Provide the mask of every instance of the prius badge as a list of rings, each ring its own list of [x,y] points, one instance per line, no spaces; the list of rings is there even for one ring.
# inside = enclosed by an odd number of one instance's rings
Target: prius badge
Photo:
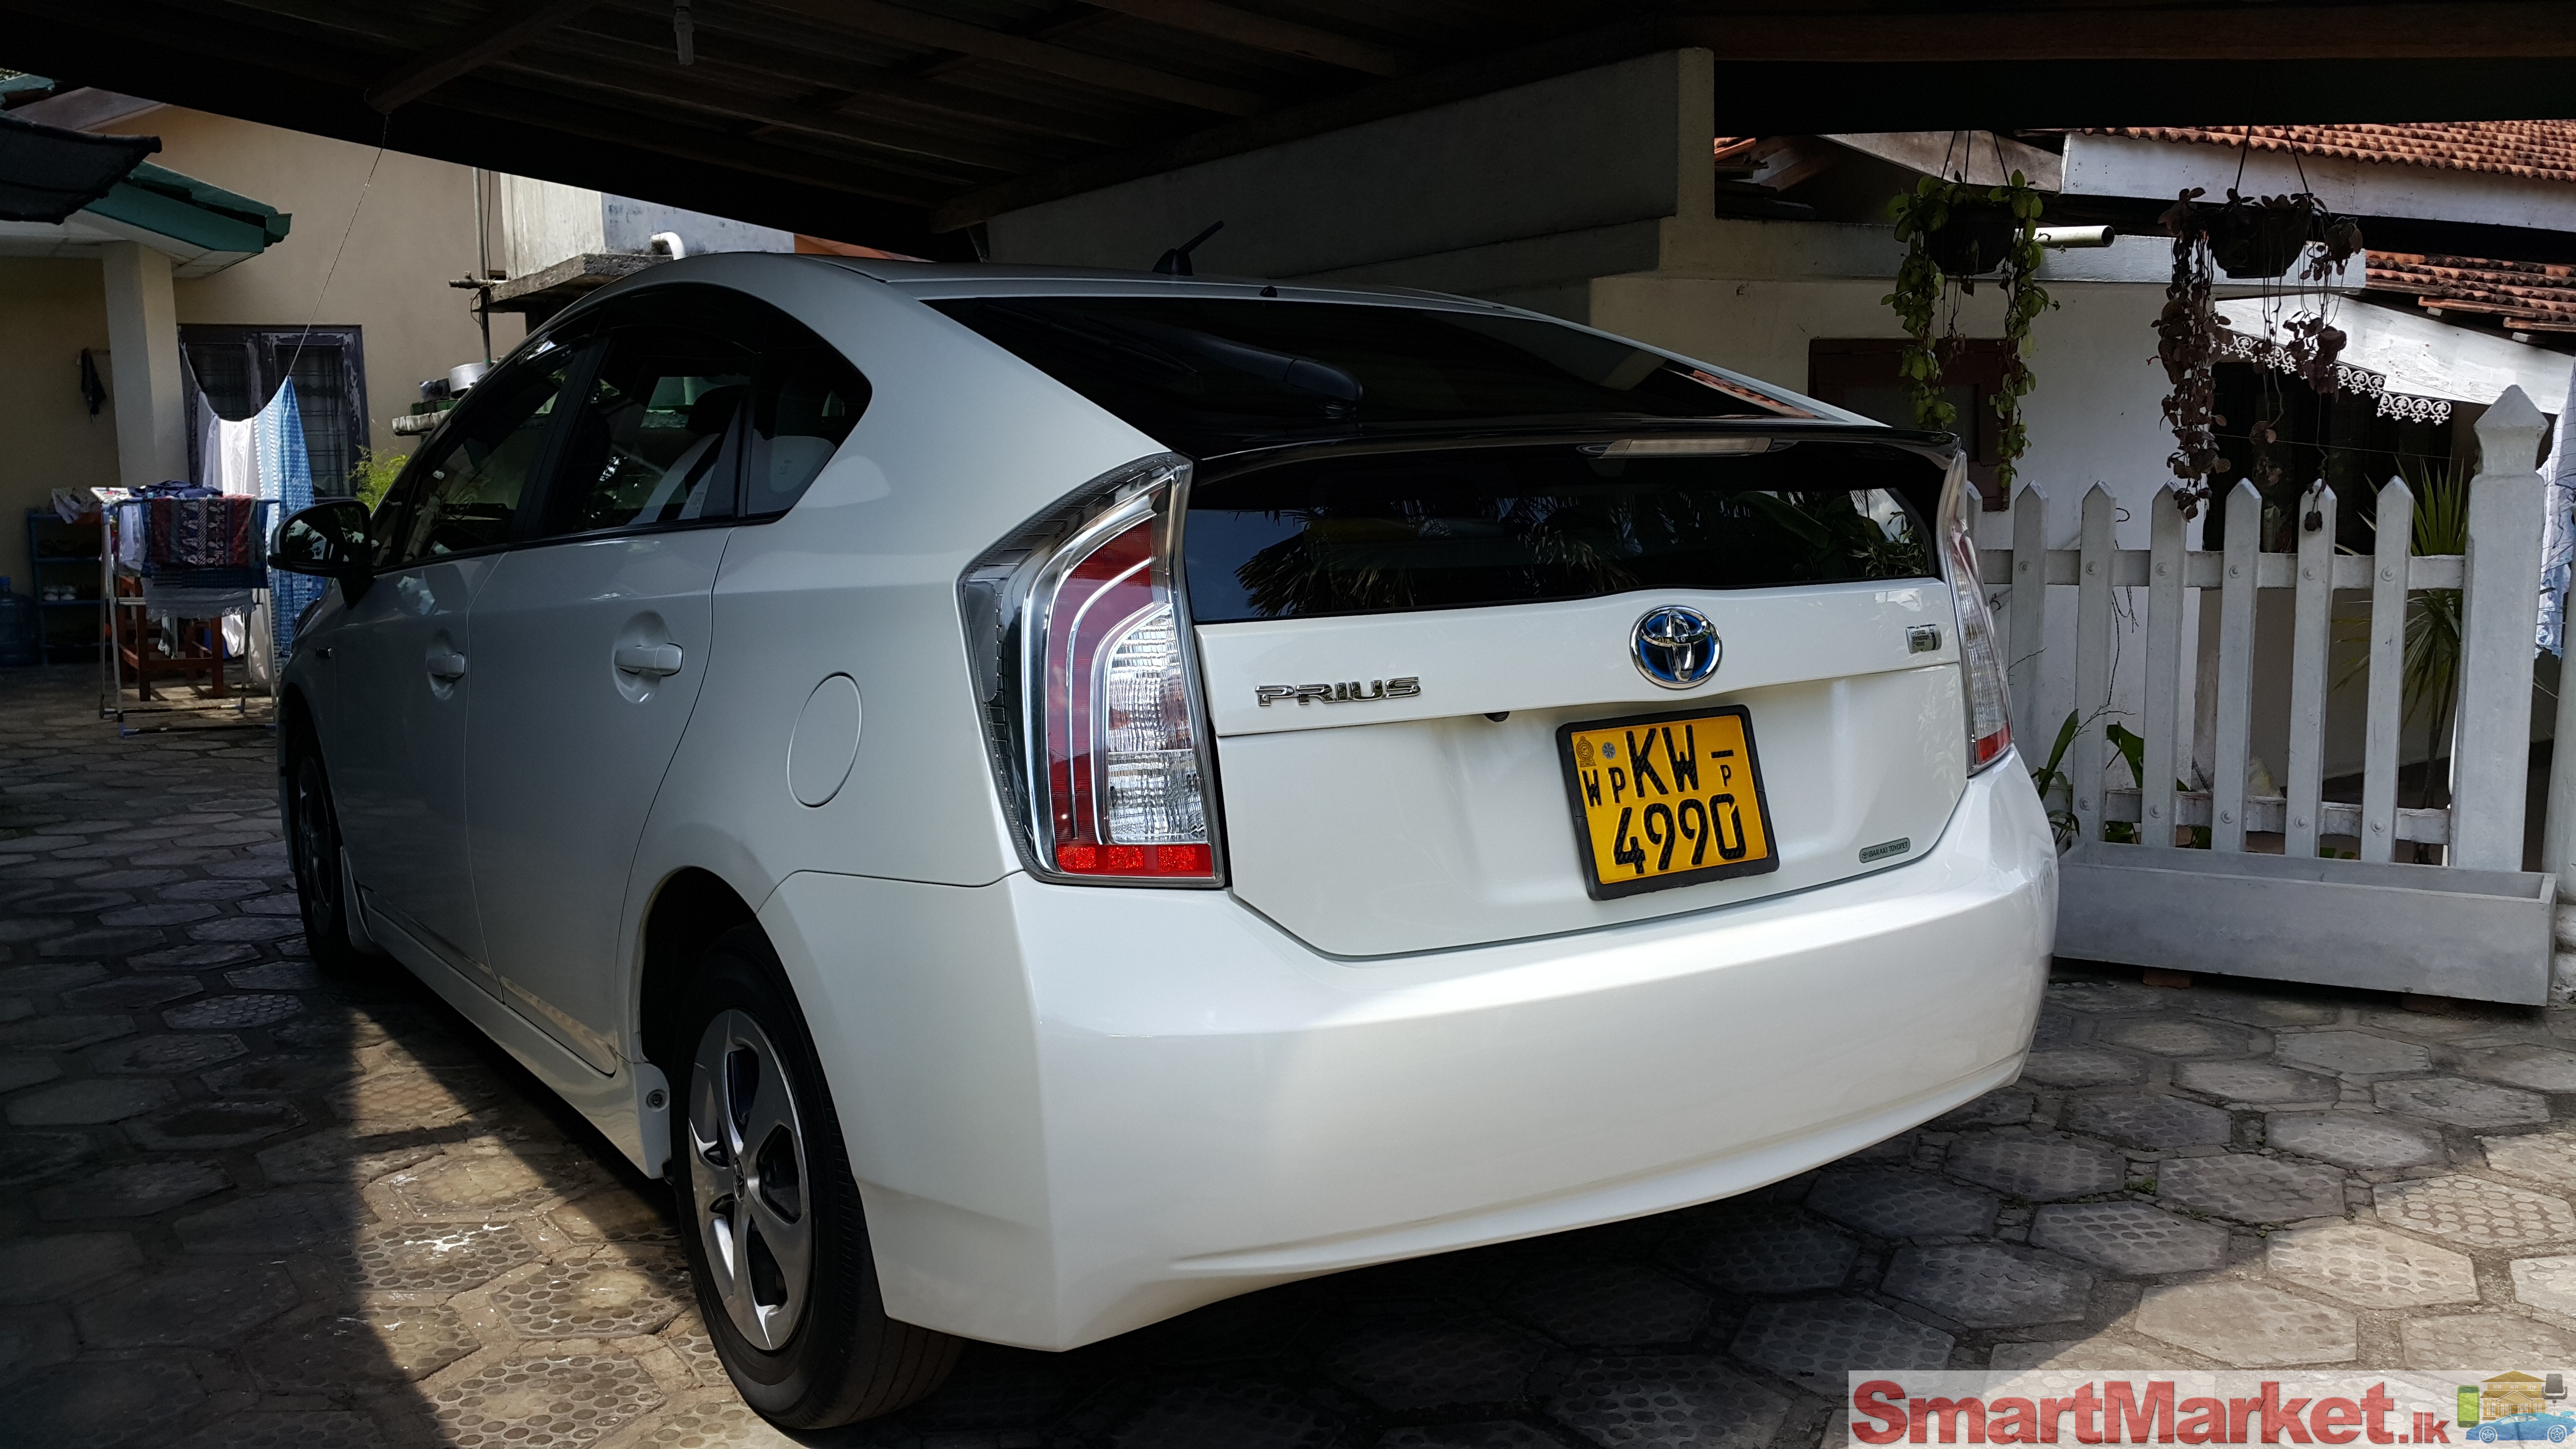
[[[1641,673],[1656,685],[1671,689],[1687,689],[1708,680],[1718,666],[1722,646],[1711,621],[1703,613],[1685,606],[1661,606],[1643,615],[1632,630],[1634,660]]]
[[[1261,707],[1292,700],[1301,706],[1310,703],[1329,704],[1415,697],[1422,693],[1418,677],[1407,677],[1369,681],[1366,686],[1356,681],[1327,684],[1284,685],[1268,684],[1256,686],[1257,701]]]

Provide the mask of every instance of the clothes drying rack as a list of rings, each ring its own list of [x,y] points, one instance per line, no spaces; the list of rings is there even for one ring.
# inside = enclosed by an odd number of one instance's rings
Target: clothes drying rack
[[[115,720],[121,736],[178,729],[274,729],[274,688],[264,695],[268,705],[254,713],[252,688],[234,689],[225,671],[234,657],[251,658],[258,651],[257,627],[271,598],[265,550],[280,506],[276,499],[252,499],[248,564],[201,568],[153,562],[164,550],[154,547],[152,495],[100,487],[102,539],[100,605],[102,613],[101,717]],[[154,702],[154,680],[174,676],[184,685],[204,681],[196,702]],[[246,647],[238,657],[226,647],[224,620],[240,618]],[[209,720],[204,701],[229,701],[226,717]],[[125,692],[130,671],[139,702],[128,705]],[[137,725],[134,717],[157,718],[155,724]]]

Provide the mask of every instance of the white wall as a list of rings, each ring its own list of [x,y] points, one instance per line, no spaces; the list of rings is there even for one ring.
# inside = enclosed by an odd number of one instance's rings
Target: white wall
[[[2312,190],[2330,209],[2340,213],[2576,231],[2576,185],[2495,174],[2262,151],[2243,153],[2242,179],[2238,175],[2240,151],[2233,147],[2078,134],[2066,137],[2065,192],[2069,195],[2099,195],[2170,200],[2186,187],[2199,186],[2221,201],[2230,185],[2247,197]]]
[[[693,211],[515,175],[486,173],[495,209],[494,263],[515,278],[584,254],[649,251],[653,236],[665,232],[678,233],[688,254],[743,251],[793,252],[793,233]]]

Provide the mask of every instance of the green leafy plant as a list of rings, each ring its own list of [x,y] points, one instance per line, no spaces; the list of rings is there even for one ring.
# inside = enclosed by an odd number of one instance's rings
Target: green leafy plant
[[[348,475],[351,494],[373,510],[383,501],[409,460],[406,454],[380,454],[371,449],[361,449]]]
[[[2061,852],[2071,844],[2079,831],[2079,822],[2071,808],[2071,780],[2062,767],[2064,758],[2080,728],[2079,716],[2071,710],[2061,725],[2045,764],[2032,773],[2033,782]],[[2069,803],[2060,806],[2052,797],[2064,793]]]
[[[2457,693],[2461,655],[2462,594],[2456,589],[2415,590],[2409,596],[2401,656],[2400,681],[2403,720],[2424,720],[2426,761],[2437,758],[2447,740]],[[2416,556],[2465,554],[2468,534],[2468,501],[2472,464],[2464,458],[2433,466],[2414,458],[2401,458],[2399,470],[2416,499],[2410,532],[2410,552]],[[2340,639],[2361,648],[2336,681],[2340,688],[2366,675],[2368,668],[2369,620],[2346,620],[2337,632]],[[2421,804],[2432,805],[2438,775],[2428,765]]]
[[[2008,498],[2019,458],[2028,450],[2020,403],[2037,385],[2029,363],[2030,330],[2038,314],[2057,306],[2035,279],[2044,256],[2036,235],[2044,199],[2017,170],[2004,186],[1982,187],[1934,176],[1924,176],[1913,191],[1892,198],[1888,211],[1898,240],[1907,245],[1893,292],[1882,301],[1894,310],[1912,341],[1899,356],[1899,373],[1919,426],[1946,431],[1957,426],[1957,409],[1941,396],[1945,352],[1954,352],[1957,339],[1953,285],[1963,294],[1973,290],[1974,279],[1947,275],[1934,256],[1941,233],[1975,213],[2001,210],[2009,220],[1998,277],[2005,301],[2003,377],[1990,402],[1999,420],[1997,485]]]

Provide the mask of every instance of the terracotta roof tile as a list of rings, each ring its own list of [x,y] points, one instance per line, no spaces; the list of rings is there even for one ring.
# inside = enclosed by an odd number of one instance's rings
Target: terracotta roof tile
[[[2576,333],[2576,266],[2372,250],[2367,256],[2370,289],[2414,295],[2422,307],[2495,316],[2514,331]]]
[[[2499,121],[2491,122],[2277,126],[2252,126],[2252,150],[2334,157],[2358,161],[2499,174],[2561,182],[2576,182],[2576,121]],[[2230,147],[2247,145],[2247,127],[2125,127],[2088,129],[2082,133]]]

